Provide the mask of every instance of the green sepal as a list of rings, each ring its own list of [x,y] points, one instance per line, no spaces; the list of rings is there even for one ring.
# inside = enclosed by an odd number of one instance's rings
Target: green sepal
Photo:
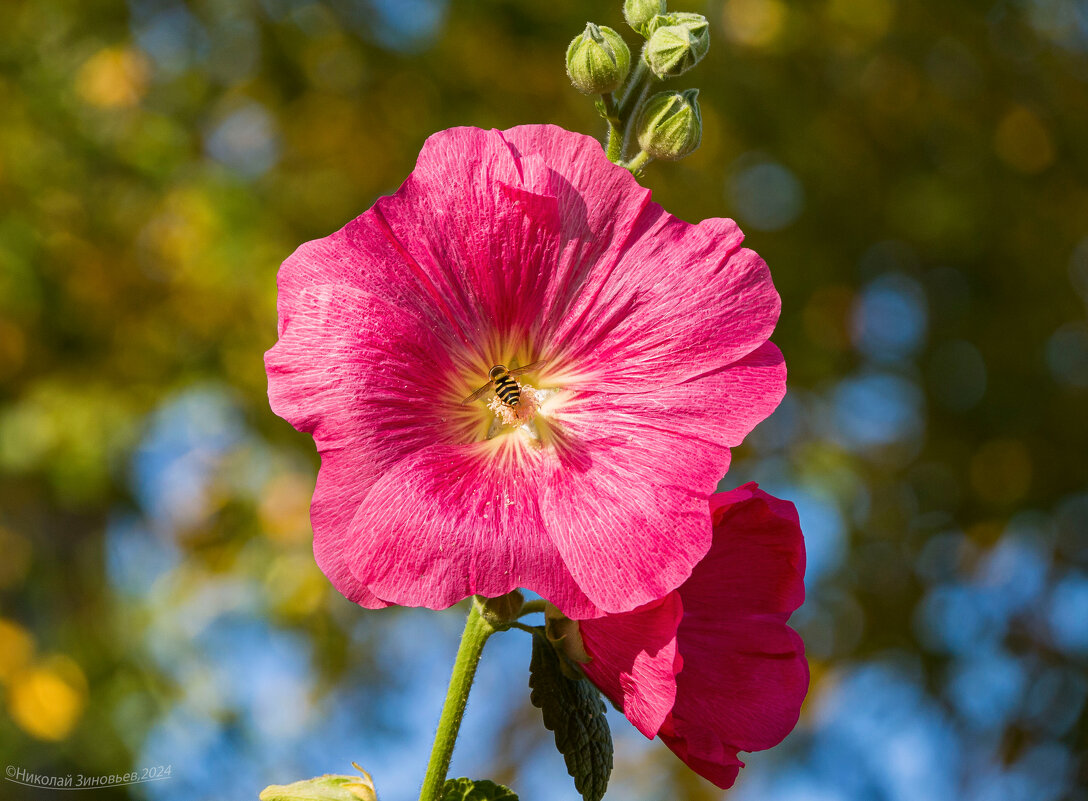
[[[443,787],[441,801],[519,801],[518,797],[513,791],[506,787],[489,780],[474,780],[466,778],[447,779]]]
[[[553,732],[557,748],[563,756],[568,772],[574,779],[576,789],[585,801],[599,801],[604,796],[613,765],[613,743],[605,714],[606,708],[599,692],[588,680],[568,678],[562,667],[563,656],[552,646],[541,629],[538,636],[534,636],[529,682],[531,703],[541,709],[545,727]]]
[[[648,25],[656,16],[664,14],[666,10],[666,0],[625,0],[623,10],[624,18],[629,26],[645,38],[653,32],[648,29]]]

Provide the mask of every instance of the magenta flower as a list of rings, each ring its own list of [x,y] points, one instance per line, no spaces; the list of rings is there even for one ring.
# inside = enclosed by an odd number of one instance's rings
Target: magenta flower
[[[635,611],[580,622],[581,641],[592,660],[582,666],[585,673],[646,737],[657,735],[693,770],[723,788],[731,787],[741,766],[737,751],[763,750],[778,744],[795,725],[808,687],[808,668],[801,639],[785,622],[804,599],[805,546],[794,505],[768,495],[752,483],[710,498],[714,524],[714,539],[710,550],[679,589]]]
[[[501,132],[459,127],[429,137],[406,183],[339,231],[299,247],[279,272],[279,341],[266,355],[271,408],[301,431],[311,432],[323,460],[311,508],[317,562],[344,595],[367,607],[395,604],[444,608],[474,593],[495,597],[520,586],[538,592],[574,618],[634,609],[679,587],[712,544],[707,500],[729,465],[729,450],[774,409],[784,393],[785,367],[779,350],[767,341],[778,317],[779,299],[760,256],[741,247],[742,234],[732,220],[711,219],[692,226],[664,212],[626,170],[609,162],[595,140],[551,126],[532,125]],[[519,377],[521,404],[509,406],[492,393],[463,405],[496,365],[524,366],[541,363]]]

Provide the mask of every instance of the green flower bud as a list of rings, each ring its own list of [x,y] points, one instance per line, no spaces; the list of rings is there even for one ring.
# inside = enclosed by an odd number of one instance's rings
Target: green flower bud
[[[259,801],[376,801],[376,795],[370,775],[356,765],[362,776],[334,775],[326,775],[286,785],[271,785],[259,793]]]
[[[647,25],[650,35],[644,51],[644,59],[658,78],[676,77],[694,67],[709,51],[709,24],[705,16],[695,13],[679,12],[654,17]]]
[[[698,89],[690,89],[683,92],[664,92],[653,95],[645,104],[636,123],[637,138],[641,149],[654,159],[669,161],[679,160],[693,152],[700,145],[702,128],[701,115],[697,101]]]
[[[645,37],[649,36],[653,32],[647,29],[647,25],[655,16],[664,14],[666,10],[666,0],[625,0],[623,10],[624,17],[629,26]]]
[[[630,69],[630,51],[621,36],[611,28],[588,23],[584,32],[572,40],[566,53],[566,68],[573,85],[582,93],[589,95],[613,92],[621,86]]]
[[[700,54],[700,58],[705,54],[709,47],[709,22],[704,15],[692,12],[669,12],[655,16],[646,25],[648,31],[651,36],[659,28],[669,26],[682,26],[687,28],[696,40]]]

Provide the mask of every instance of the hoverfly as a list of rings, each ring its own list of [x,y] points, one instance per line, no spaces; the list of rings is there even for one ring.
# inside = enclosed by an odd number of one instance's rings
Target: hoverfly
[[[489,389],[494,388],[496,394],[502,403],[510,407],[517,407],[521,400],[521,387],[514,378],[537,368],[543,364],[545,360],[539,360],[528,365],[509,370],[503,365],[495,365],[490,369],[488,382],[472,393],[462,401],[460,405],[466,405],[478,399]]]

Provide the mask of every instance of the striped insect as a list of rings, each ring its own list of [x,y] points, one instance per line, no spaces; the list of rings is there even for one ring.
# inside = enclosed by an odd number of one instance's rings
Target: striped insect
[[[489,381],[463,400],[461,405],[466,405],[482,397],[488,390],[493,388],[500,401],[508,407],[517,407],[521,402],[521,387],[514,378],[537,368],[544,363],[542,359],[525,366],[509,370],[503,365],[495,365],[489,370]]]

